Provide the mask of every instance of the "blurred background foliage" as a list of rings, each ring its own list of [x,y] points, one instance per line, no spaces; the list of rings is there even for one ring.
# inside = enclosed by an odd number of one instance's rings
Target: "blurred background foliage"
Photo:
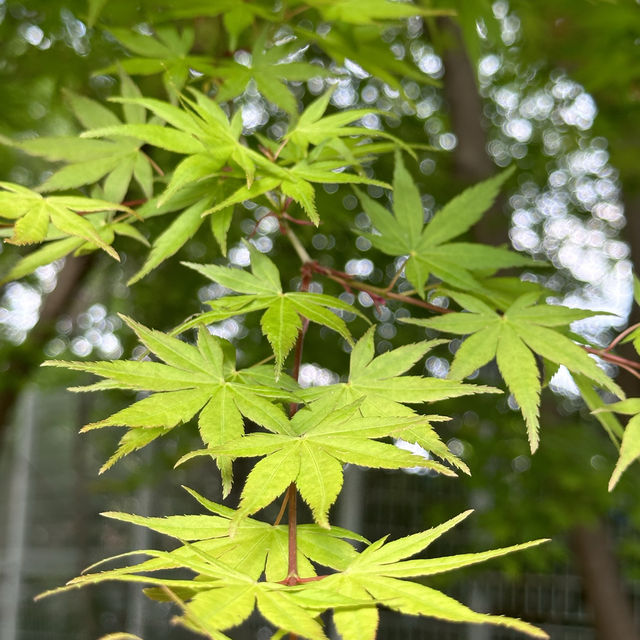
[[[640,253],[640,183],[637,154],[640,95],[640,11],[636,1],[423,0],[416,6],[457,10],[455,19],[411,18],[391,25],[335,23],[332,32],[346,53],[344,42],[361,43],[368,60],[395,70],[385,83],[348,56],[336,66],[321,47],[311,46],[303,54],[338,75],[332,108],[376,107],[370,126],[383,126],[401,139],[431,145],[410,167],[431,213],[467,184],[514,163],[518,169],[501,204],[477,230],[477,240],[498,244],[509,241],[518,249],[548,260],[553,267],[527,273],[525,278],[548,287],[551,300],[615,312],[614,323],[583,323],[579,329],[605,345],[637,314],[632,309],[631,274]],[[109,508],[161,514],[196,510],[176,489],[182,481],[215,499],[219,488],[210,466],[202,462],[166,475],[178,454],[191,449],[196,429],[155,447],[153,455],[139,454],[99,479],[95,473],[115,444],[115,435],[70,436],[76,426],[123,404],[118,392],[75,403],[53,390],[80,382],[60,369],[41,371],[35,366],[45,358],[111,358],[136,354],[136,342],[116,314],[121,311],[147,325],[168,331],[217,293],[194,272],[177,265],[179,260],[215,261],[221,254],[204,227],[183,250],[129,290],[125,284],[146,258],[146,248],[125,238],[119,239],[120,266],[101,255],[86,256],[68,297],[54,305],[67,266],[60,261],[2,289],[0,306],[1,418],[14,429],[2,428],[2,522],[10,522],[16,506],[9,487],[20,468],[20,411],[12,418],[17,399],[27,389],[40,388],[37,444],[28,453],[32,472],[27,550],[74,548],[73,562],[89,564],[94,547],[107,546],[109,552],[131,548],[130,534],[117,525],[97,523],[92,513]],[[575,536],[607,527],[614,532],[616,560],[605,544],[597,550],[621,568],[638,615],[640,568],[638,470],[632,466],[612,495],[605,490],[617,453],[574,393],[570,378],[559,374],[544,401],[540,451],[531,457],[520,416],[510,398],[467,398],[438,405],[436,411],[457,417],[439,429],[448,445],[469,464],[474,475],[454,480],[422,474],[364,474],[365,493],[344,496],[339,508],[346,523],[359,513],[371,537],[390,530],[397,536],[442,520],[470,506],[479,512],[458,536],[468,552],[542,536],[555,538],[552,544],[492,564],[505,585],[529,575],[582,575],[578,595],[590,592]],[[194,28],[193,56],[230,56],[212,2],[179,5],[167,1],[0,0],[0,135],[14,140],[75,133],[80,129],[65,101],[64,89],[101,100],[118,92],[117,74],[99,71],[134,56],[108,29],[138,25],[144,35],[153,21]],[[111,588],[34,607],[26,602],[38,591],[75,573],[77,566],[49,568],[50,555],[22,575],[17,638],[88,638],[127,626],[160,639],[167,629]],[[398,265],[373,250],[362,234],[370,225],[350,187],[336,186],[318,193],[318,209],[332,212],[318,229],[301,227],[299,233],[320,262],[377,284],[392,276]],[[277,222],[263,208],[248,204],[235,208],[228,261],[242,267],[249,258],[239,239],[251,235],[274,255],[283,273],[296,273],[298,259],[279,240]],[[307,385],[335,381],[348,358],[344,342],[326,330],[310,328],[300,380]],[[276,136],[286,115],[261,97],[253,81],[234,100],[248,133],[257,130]],[[215,331],[236,343],[241,365],[267,356],[256,317],[222,322]],[[377,348],[381,351],[425,336],[424,330],[395,324],[409,312],[397,302],[375,310],[379,323]],[[52,171],[46,162],[2,146],[0,177],[33,187]],[[134,75],[144,93],[162,97],[178,83],[199,78],[176,53],[162,74]],[[545,618],[535,622],[557,625],[555,638],[608,638],[592,612],[564,622]],[[440,628],[435,622],[409,637],[452,638],[512,637]],[[326,79],[289,83],[298,103],[305,105],[326,88]],[[424,365],[428,375],[445,376],[455,343],[431,354]],[[292,12],[291,26],[326,35],[326,24]],[[235,55],[250,50],[256,32],[240,29]],[[17,248],[4,244],[0,253],[0,273],[16,261]],[[367,308],[374,305],[369,295],[325,289]],[[390,179],[392,159],[384,156],[375,166],[377,178]],[[151,240],[161,232],[163,220],[151,218],[142,231]],[[468,573],[467,584],[495,584],[478,570]],[[485,366],[477,380],[497,382],[497,372]],[[624,380],[631,394],[638,395],[637,380]],[[362,334],[364,323],[351,318],[354,334]],[[0,537],[9,558],[11,534]],[[371,187],[371,196],[386,199],[381,189]]]

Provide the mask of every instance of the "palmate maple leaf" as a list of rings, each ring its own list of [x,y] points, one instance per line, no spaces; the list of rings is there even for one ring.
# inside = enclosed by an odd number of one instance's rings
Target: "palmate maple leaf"
[[[192,631],[216,640],[230,640],[222,631],[237,626],[250,616],[256,607],[269,622],[277,627],[311,640],[328,640],[320,623],[316,620],[317,612],[300,605],[294,596],[301,588],[289,587],[277,582],[260,581],[252,578],[241,570],[235,570],[224,562],[194,544],[185,543],[185,548],[190,551],[190,555],[156,550],[139,550],[136,554],[148,556],[154,560],[159,560],[163,569],[187,569],[197,574],[198,579],[176,579],[137,574],[138,571],[154,571],[146,563],[109,571],[83,575],[68,582],[66,586],[40,594],[40,598],[88,585],[113,580],[158,586],[158,590],[151,590],[151,596],[156,598],[160,589],[172,600],[179,602],[183,608],[183,615],[173,619]],[[324,606],[352,606],[358,602],[345,597],[338,598],[329,591],[322,600]]]
[[[143,526],[182,541],[182,545],[172,551],[142,550],[105,559],[89,567],[87,572],[108,562],[134,555],[147,555],[150,559],[121,568],[85,574],[68,582],[66,586],[46,592],[40,597],[110,580],[128,581],[153,585],[144,592],[154,600],[185,600],[183,615],[177,620],[192,630],[212,638],[228,638],[221,632],[240,623],[251,614],[255,606],[275,626],[297,633],[302,637],[327,640],[315,618],[323,609],[358,605],[358,601],[321,591],[305,596],[300,587],[286,587],[280,583],[288,574],[288,533],[286,525],[272,525],[249,518],[242,519],[232,539],[227,533],[235,510],[212,502],[190,489],[185,489],[213,515],[190,515],[162,518],[146,517],[114,512],[103,513],[106,517]],[[315,565],[336,570],[346,567],[358,554],[348,540],[367,543],[366,538],[335,526],[328,532],[313,524],[304,524],[297,527],[298,557],[298,576],[312,578],[317,574]],[[199,575],[197,580],[182,580],[138,574],[154,574],[177,568],[187,568]]]
[[[349,377],[346,382],[303,389],[299,394],[308,402],[331,402],[345,404],[359,400],[360,412],[363,416],[416,416],[415,412],[404,404],[419,404],[480,393],[502,393],[497,388],[467,384],[452,380],[430,377],[402,375],[419,361],[428,351],[447,340],[435,340],[405,345],[375,357],[374,341],[375,327],[371,327],[356,344],[351,352]],[[404,432],[403,439],[420,446],[468,473],[467,466],[450,452],[434,430],[426,430],[422,424],[419,429],[407,428]],[[426,420],[437,421],[450,419],[440,416],[423,416]]]
[[[186,515],[162,517],[147,517],[118,512],[104,512],[103,516],[145,527],[157,532],[192,544],[175,548],[167,558],[155,558],[136,565],[136,572],[154,572],[172,568],[182,560],[194,557],[196,550],[204,551],[212,557],[223,561],[230,568],[241,572],[256,581],[264,574],[267,581],[276,582],[284,580],[288,572],[288,525],[273,525],[248,517],[239,522],[233,537],[228,535],[235,511],[228,507],[212,502],[192,489],[184,487],[186,491],[213,515]],[[355,547],[346,540],[365,543],[370,542],[358,534],[339,527],[333,527],[328,531],[315,524],[298,524],[297,529],[298,553],[298,575],[303,578],[313,577],[317,575],[316,565],[341,571],[358,556]],[[109,562],[110,558],[92,565],[87,571]],[[127,572],[126,568],[114,571]]]
[[[483,287],[473,275],[475,271],[488,275],[502,268],[533,265],[535,261],[504,248],[464,242],[451,242],[452,239],[468,231],[492,205],[502,184],[511,174],[513,170],[508,170],[468,189],[448,203],[425,225],[423,207],[419,192],[402,161],[401,155],[397,152],[393,184],[393,215],[378,202],[361,192],[357,192],[363,207],[379,234],[366,234],[374,246],[390,256],[408,256],[404,268],[406,277],[414,286],[420,296],[424,297],[424,286],[430,274],[457,288],[482,291]]]
[[[379,619],[377,606],[381,605],[405,614],[433,617],[453,622],[487,623],[508,627],[537,638],[549,638],[545,632],[521,620],[502,616],[477,613],[454,599],[421,583],[410,581],[405,578],[420,578],[445,572],[484,561],[541,544],[545,539],[479,553],[471,553],[439,558],[408,560],[413,556],[421,552],[437,538],[470,515],[473,511],[467,511],[434,528],[387,543],[386,536],[367,547],[342,571],[329,575],[321,581],[307,584],[305,588],[310,591],[319,587],[325,592],[329,591],[362,601],[370,600],[370,606],[361,606],[346,610],[334,610],[333,617],[336,628],[343,640],[372,640],[376,638]]]
[[[427,559],[409,559],[422,551],[441,535],[466,518],[472,511],[467,511],[434,528],[390,542],[383,538],[372,544],[352,532],[334,527],[328,532],[315,525],[298,525],[299,576],[304,582],[296,586],[284,586],[282,579],[288,572],[287,527],[270,525],[247,517],[239,523],[234,538],[226,535],[236,513],[232,509],[213,503],[189,488],[191,494],[214,515],[193,515],[156,518],[109,512],[105,516],[149,528],[182,541],[182,545],[172,551],[138,550],[110,558],[90,567],[89,571],[106,562],[134,555],[147,555],[149,559],[130,566],[80,575],[62,587],[40,594],[37,598],[111,580],[148,584],[145,594],[156,600],[172,600],[180,604],[183,613],[175,620],[195,632],[217,640],[229,640],[224,632],[240,624],[250,616],[256,607],[265,618],[283,632],[295,633],[311,640],[327,640],[317,618],[324,611],[332,608],[335,625],[343,640],[375,640],[378,624],[378,606],[382,605],[405,614],[429,616],[454,622],[486,623],[504,626],[538,638],[548,638],[543,631],[518,619],[479,613],[434,589],[408,579],[425,577],[457,569],[538,545],[546,540],[539,540],[490,551]],[[187,569],[196,574],[196,580],[166,578],[166,570]],[[346,540],[363,542],[367,545],[360,554]],[[335,572],[317,575],[316,565]]]
[[[539,405],[542,385],[535,354],[585,377],[620,397],[624,397],[623,391],[578,344],[555,328],[564,328],[565,334],[571,322],[604,313],[536,303],[541,294],[535,292],[521,295],[502,314],[481,300],[458,292],[446,292],[467,311],[450,313],[439,317],[425,319],[407,318],[403,322],[460,335],[468,335],[456,353],[448,375],[451,380],[461,380],[495,358],[501,375],[520,408],[525,421],[532,453],[537,449],[539,441]]]
[[[166,90],[169,94],[174,95],[179,92],[188,80],[193,69],[204,73],[212,70],[210,57],[190,54],[195,38],[194,28],[186,27],[179,31],[173,26],[158,26],[152,34],[144,34],[130,29],[110,28],[109,31],[127,50],[136,55],[121,59],[115,64],[99,70],[95,74],[111,74],[123,69],[132,75],[153,75],[161,73]]]
[[[395,469],[409,467],[420,467],[434,469],[446,475],[456,475],[450,469],[435,461],[376,440],[390,436],[401,437],[413,440],[415,434],[421,435],[423,441],[428,442],[431,436],[432,428],[427,417],[415,415],[405,416],[361,416],[360,400],[345,406],[330,399],[324,402],[317,402],[297,412],[289,423],[272,429],[272,433],[255,433],[198,451],[192,451],[181,458],[178,464],[198,456],[225,457],[264,457],[248,475],[234,523],[256,512],[269,504],[285,491],[290,484],[295,482],[298,490],[311,509],[317,523],[329,529],[328,510],[337,498],[343,483],[343,463],[349,463],[372,468]]]
[[[221,80],[216,99],[222,102],[236,97],[244,92],[251,81],[255,82],[256,87],[268,101],[280,107],[289,114],[295,116],[298,112],[297,101],[285,81],[307,81],[314,77],[326,77],[334,74],[321,66],[302,61],[291,60],[299,51],[304,49],[304,45],[298,41],[289,42],[283,45],[267,47],[268,30],[266,28],[255,41],[251,51],[251,62],[247,65],[227,60],[218,61],[212,75]]]
[[[203,442],[208,445],[217,445],[240,436],[244,433],[243,416],[269,429],[285,428],[288,420],[281,406],[273,402],[283,400],[296,401],[296,383],[284,376],[277,386],[273,378],[273,370],[269,367],[256,367],[239,371],[235,371],[235,349],[226,341],[212,335],[203,327],[199,327],[197,347],[165,334],[145,327],[123,316],[124,320],[135,332],[142,343],[165,363],[146,361],[69,362],[65,361],[46,361],[45,365],[89,372],[106,379],[93,385],[72,389],[76,391],[90,391],[106,389],[129,389],[154,393],[103,420],[87,425],[83,431],[109,426],[127,426],[131,429],[124,435],[116,452],[102,467],[101,473],[122,457],[164,435],[177,425],[188,421],[199,413],[198,424]],[[222,456],[218,461],[222,474],[225,495],[230,491],[232,479],[230,458]]]
[[[351,344],[353,340],[344,320],[328,309],[335,309],[362,315],[354,307],[333,296],[306,292],[283,292],[278,268],[268,257],[247,243],[251,256],[251,273],[243,270],[215,265],[205,265],[190,263],[182,263],[215,282],[241,294],[237,296],[227,296],[208,302],[212,310],[201,314],[181,327],[186,328],[191,324],[216,322],[235,315],[264,310],[261,320],[262,330],[272,347],[276,361],[276,379],[280,374],[284,360],[293,347],[302,327],[302,316],[313,322],[326,326],[339,334]]]

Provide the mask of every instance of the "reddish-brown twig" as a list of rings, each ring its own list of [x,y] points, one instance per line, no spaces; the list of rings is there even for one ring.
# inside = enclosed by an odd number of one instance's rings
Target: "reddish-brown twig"
[[[634,331],[635,329],[640,328],[640,322],[630,326],[623,331],[615,338],[612,341],[608,346],[602,350],[606,352],[610,351],[618,344],[628,335]]]

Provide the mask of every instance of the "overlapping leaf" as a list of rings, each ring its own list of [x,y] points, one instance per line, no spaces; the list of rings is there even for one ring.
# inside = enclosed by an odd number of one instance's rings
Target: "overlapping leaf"
[[[153,531],[192,543],[172,550],[168,559],[155,558],[135,566],[137,572],[153,572],[171,568],[184,559],[194,558],[195,550],[200,550],[223,562],[233,570],[241,572],[253,580],[257,580],[264,574],[267,581],[276,582],[286,579],[288,571],[288,531],[286,525],[273,525],[247,517],[240,522],[232,538],[228,534],[235,511],[227,507],[212,502],[191,489],[186,489],[198,502],[214,515],[192,515],[161,517],[146,517],[122,513],[109,512],[102,514],[108,517],[146,527]],[[338,527],[332,527],[329,532],[315,524],[301,524],[297,526],[298,546],[298,571],[301,578],[315,576],[317,572],[316,566],[326,567],[336,570],[344,569],[357,555],[354,547],[347,540],[367,542],[362,536]],[[107,563],[108,558],[89,568]],[[114,571],[127,572],[126,568]]]
[[[328,529],[328,511],[340,492],[343,480],[343,462],[374,468],[394,469],[406,467],[421,467],[434,469],[447,475],[455,475],[449,469],[434,461],[376,440],[391,435],[403,437],[407,430],[432,429],[427,419],[418,415],[364,417],[360,412],[360,401],[345,406],[331,401],[316,403],[297,412],[288,424],[282,426],[270,434],[250,434],[218,446],[186,454],[180,462],[202,455],[213,456],[250,457],[265,456],[250,472],[243,490],[241,502],[235,516],[235,521],[254,513],[272,502],[294,481],[303,499],[308,503],[318,524]]]
[[[243,572],[236,570],[194,545],[187,545],[192,552],[191,557],[178,557],[170,552],[154,550],[141,550],[138,554],[165,561],[169,568],[187,569],[197,574],[198,579],[176,579],[138,574],[139,568],[135,566],[81,576],[72,580],[64,587],[47,592],[38,597],[43,597],[76,588],[112,580],[157,586],[159,590],[151,591],[152,598],[160,589],[173,600],[178,600],[183,607],[183,614],[174,620],[192,630],[215,640],[228,637],[221,632],[237,626],[250,616],[256,607],[265,618],[277,627],[313,640],[327,640],[314,610],[309,611],[295,601],[296,589],[277,583],[253,580]],[[324,598],[327,606],[339,606],[346,601],[348,606],[358,602],[344,597],[338,601],[332,593],[327,593]]]
[[[195,101],[182,96],[183,108],[152,98],[119,98],[114,100],[148,109],[171,126],[161,126],[157,124],[125,124],[97,128],[82,134],[87,138],[118,137],[134,138],[163,149],[188,156],[178,164],[159,202],[161,204],[177,192],[206,178],[224,173],[226,179],[241,181],[233,193],[205,211],[203,215],[213,213],[248,199],[253,199],[277,188],[300,205],[316,225],[319,220],[315,204],[315,193],[312,183],[345,183],[386,185],[380,181],[341,171],[350,161],[335,154],[333,159],[315,159],[311,157],[298,161],[292,166],[284,166],[244,145],[240,139],[242,128],[241,110],[230,119],[219,105],[202,93],[192,90]],[[376,131],[362,130],[360,136],[375,137],[382,134]],[[353,119],[362,116],[357,112]],[[231,172],[222,170],[230,167]]]
[[[360,412],[365,416],[385,416],[416,415],[405,404],[416,404],[481,393],[499,393],[500,391],[491,387],[471,385],[451,380],[430,377],[402,375],[419,361],[429,350],[444,341],[438,340],[405,345],[374,358],[374,326],[356,344],[351,353],[350,373],[347,382],[324,386],[312,387],[302,390],[301,396],[308,401],[330,401],[345,404],[360,400]],[[424,425],[419,428],[408,428],[401,438],[410,442],[414,442],[468,473],[466,465],[451,453],[435,432]],[[447,419],[439,416],[424,416],[432,421]]]
[[[145,346],[165,363],[145,361],[70,362],[50,361],[44,364],[88,372],[105,378],[101,382],[73,390],[86,391],[120,388],[154,393],[105,419],[86,426],[85,430],[110,426],[126,426],[132,428],[121,440],[119,448],[103,467],[102,472],[123,456],[144,446],[154,439],[165,434],[178,424],[186,422],[199,413],[198,424],[203,442],[208,445],[217,445],[241,436],[244,431],[243,416],[276,432],[288,423],[280,405],[271,402],[283,399],[296,400],[294,396],[282,386],[296,387],[285,379],[278,388],[272,378],[270,385],[261,367],[235,372],[235,352],[229,343],[212,335],[203,326],[199,329],[197,346],[190,345],[166,334],[149,329],[129,319],[124,318]],[[222,457],[219,461],[226,493],[231,489],[231,459]]]
[[[536,303],[539,296],[535,293],[522,295],[501,315],[483,302],[466,294],[452,293],[452,297],[469,312],[449,313],[439,317],[424,319],[407,319],[402,321],[450,333],[469,336],[457,351],[449,373],[451,379],[460,380],[495,358],[501,375],[520,408],[526,423],[531,450],[535,452],[539,441],[539,410],[541,382],[535,354],[559,365],[564,365],[571,371],[585,376],[603,388],[623,398],[622,390],[579,345],[560,331],[551,328],[568,326],[571,322],[595,315],[592,311]]]
[[[222,637],[219,632],[239,624],[251,614],[256,604],[263,615],[276,626],[309,638],[325,638],[319,624],[313,620],[319,612],[331,607],[338,608],[360,604],[357,600],[321,591],[305,597],[301,587],[286,587],[278,583],[286,578],[288,570],[288,534],[286,525],[270,525],[247,517],[241,522],[233,539],[226,534],[235,511],[210,501],[192,490],[188,490],[202,505],[214,514],[152,518],[112,512],[103,514],[108,517],[142,526],[184,541],[183,545],[170,552],[144,550],[120,555],[91,566],[89,570],[110,561],[133,555],[148,555],[149,559],[134,565],[84,575],[72,580],[66,586],[44,593],[40,597],[110,580],[128,581],[156,585],[144,590],[149,597],[160,600],[170,599],[166,589],[180,600],[186,601],[182,623],[195,630],[215,638]],[[347,540],[366,542],[360,535],[335,527],[329,533],[315,525],[299,525],[298,530],[298,572],[301,577],[312,577],[316,575],[315,565],[339,570],[349,565],[357,556],[355,549]],[[169,578],[140,576],[185,567],[198,574],[197,580],[178,580]],[[263,573],[267,581],[259,581]],[[272,611],[275,606],[281,613]]]
[[[393,185],[394,189],[393,216],[380,204],[365,194],[358,193],[363,207],[380,235],[368,234],[369,239],[376,247],[385,253],[396,256],[408,255],[408,259],[404,268],[407,279],[414,285],[420,295],[424,296],[424,286],[430,274],[458,288],[482,291],[482,287],[473,275],[474,271],[490,274],[501,268],[530,265],[532,260],[503,248],[462,242],[451,242],[452,239],[468,231],[492,205],[502,184],[512,172],[507,171],[468,189],[445,205],[425,226],[423,207],[419,193],[399,154],[397,154]]]
[[[191,629],[214,638],[224,638],[221,632],[238,625],[252,613],[256,605],[264,617],[279,628],[307,638],[327,640],[315,616],[328,609],[333,609],[334,622],[344,640],[374,640],[378,623],[377,604],[405,613],[434,617],[455,622],[488,623],[504,626],[538,638],[549,637],[539,629],[517,619],[478,613],[436,590],[406,579],[434,575],[481,562],[540,544],[542,540],[484,552],[428,559],[411,559],[472,512],[465,512],[437,527],[391,542],[381,539],[358,553],[344,539],[363,540],[360,536],[344,530],[321,531],[315,524],[298,527],[301,562],[299,576],[308,578],[316,575],[312,562],[338,571],[318,580],[292,587],[276,581],[287,572],[287,532],[285,526],[272,526],[247,518],[240,523],[234,539],[224,535],[235,512],[209,501],[190,490],[199,502],[213,512],[214,516],[176,516],[168,518],[148,518],[119,513],[106,513],[108,517],[144,526],[187,542],[171,552],[143,550],[117,556],[111,560],[133,555],[147,555],[150,559],[135,565],[83,575],[70,581],[66,586],[44,593],[40,597],[110,580],[117,580],[154,585],[145,592],[152,598],[162,600],[172,599],[182,603],[183,613],[180,622]],[[179,568],[189,569],[197,575],[196,581],[143,575]],[[264,570],[267,581],[258,581]],[[322,536],[323,544],[319,547],[317,536]]]
[[[301,393],[302,397],[310,401],[315,399],[332,397],[335,401],[346,404],[362,398],[361,413],[366,416],[387,415],[412,415],[412,411],[402,405],[429,402],[479,393],[499,393],[496,388],[466,384],[451,380],[430,377],[401,375],[411,368],[432,348],[447,341],[436,340],[404,345],[375,357],[374,341],[375,327],[371,327],[352,349],[350,371],[347,382],[304,389]]]
[[[364,549],[346,569],[306,588],[313,590],[317,584],[323,589],[346,595],[355,599],[370,600],[370,607],[361,606],[350,610],[334,611],[334,623],[343,640],[373,640],[377,637],[378,615],[376,605],[380,604],[402,613],[433,617],[453,622],[486,623],[507,627],[537,638],[548,638],[547,634],[536,627],[520,620],[501,616],[477,613],[450,597],[423,584],[403,579],[428,576],[470,565],[541,544],[544,540],[538,540],[527,543],[480,553],[473,553],[441,558],[409,560],[409,558],[422,551],[437,538],[469,515],[468,511],[435,528],[387,543],[383,538]]]
[[[213,265],[204,265],[189,263],[184,264],[217,283],[244,295],[223,297],[208,303],[213,309],[198,317],[199,322],[216,322],[225,318],[254,311],[265,310],[261,320],[262,331],[269,341],[276,357],[276,377],[278,377],[286,357],[294,345],[302,325],[301,315],[313,322],[324,325],[337,332],[348,341],[352,342],[351,335],[343,319],[328,310],[337,309],[354,313],[358,313],[352,306],[335,297],[316,293],[300,292],[282,292],[278,268],[270,259],[250,245],[252,273],[243,270]]]

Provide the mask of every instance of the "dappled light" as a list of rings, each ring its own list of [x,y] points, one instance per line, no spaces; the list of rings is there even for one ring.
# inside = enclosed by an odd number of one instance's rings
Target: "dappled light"
[[[638,476],[640,449],[640,311],[637,132],[637,36],[640,20],[635,3],[419,2],[412,0],[210,0],[0,0],[0,78],[4,84],[0,132],[0,475],[1,639],[43,639],[48,632],[71,638],[226,638],[478,640],[523,637],[571,640],[619,640],[634,637],[640,592]],[[118,556],[117,563],[80,570],[106,553]],[[447,580],[435,575],[488,561]]]

